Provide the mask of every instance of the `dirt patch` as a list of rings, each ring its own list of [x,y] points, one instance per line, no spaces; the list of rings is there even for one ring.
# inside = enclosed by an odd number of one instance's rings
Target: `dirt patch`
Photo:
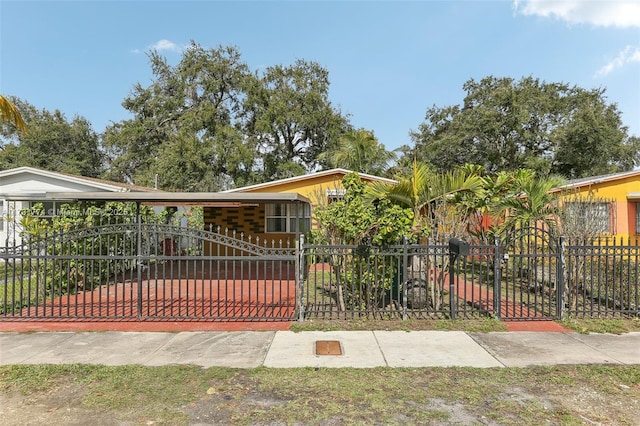
[[[43,393],[38,393],[26,396],[22,395],[0,393],[0,417],[4,426],[29,426],[52,425],[85,426],[103,425],[108,426],[123,426],[136,424],[115,419],[113,413],[105,413],[83,408],[81,405],[85,395],[84,389],[78,385],[71,384]]]
[[[253,389],[242,392],[240,397],[235,393],[216,392],[188,405],[180,409],[189,416],[189,425],[221,425],[232,424],[234,414],[241,405],[245,411],[260,411],[269,409],[287,404],[291,400],[282,398],[278,396]]]
[[[76,390],[64,389],[56,395],[49,394],[26,397],[15,395],[0,395],[0,414],[3,426],[27,426],[54,425],[93,426],[98,425],[115,426],[167,424],[166,422],[144,419],[124,419],[123,413],[99,412],[80,407]],[[282,407],[292,401],[280,397],[251,390],[242,398],[229,394],[212,395],[179,408],[188,417],[175,423],[194,426],[234,424],[236,415],[240,412],[261,412],[277,407]],[[490,419],[485,412],[473,407],[469,408],[459,402],[452,403],[435,398],[414,406],[412,411],[427,412],[431,420],[427,424],[445,425],[452,424],[467,425],[472,424],[495,425],[508,424],[518,419]],[[583,422],[590,424],[605,424],[600,422],[604,419],[620,418],[618,414],[609,415],[611,401],[603,401],[602,396],[594,396],[590,391],[585,394],[568,396],[569,400],[564,402],[587,408],[578,410],[578,415]],[[533,395],[521,391],[513,390],[491,401],[492,405],[508,404],[542,406],[546,410],[555,410],[555,397],[550,398]],[[398,424],[410,424],[415,423],[416,417],[399,411],[393,416]],[[349,422],[337,417],[325,418],[322,424],[342,425]],[[136,416],[130,413],[124,416],[129,418]],[[624,422],[607,424],[633,424]],[[301,421],[296,424],[307,424]]]

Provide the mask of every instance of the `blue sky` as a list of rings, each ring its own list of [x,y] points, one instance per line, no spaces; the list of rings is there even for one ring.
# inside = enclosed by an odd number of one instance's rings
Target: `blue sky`
[[[146,53],[155,48],[173,64],[179,61],[182,49],[192,40],[206,48],[235,45],[252,71],[267,66],[293,64],[297,58],[317,62],[329,71],[331,103],[349,116],[353,126],[372,130],[389,150],[410,142],[409,133],[422,123],[428,107],[462,104],[464,83],[471,78],[479,80],[487,76],[520,78],[530,76],[549,82],[562,82],[588,89],[605,88],[608,102],[617,104],[630,134],[640,136],[640,1],[549,0],[457,1],[64,1],[0,0],[0,94],[20,97],[38,108],[62,111],[70,121],[75,114],[88,118],[96,132],[102,132],[109,122],[130,118],[121,104],[136,83],[149,85],[152,75]]]

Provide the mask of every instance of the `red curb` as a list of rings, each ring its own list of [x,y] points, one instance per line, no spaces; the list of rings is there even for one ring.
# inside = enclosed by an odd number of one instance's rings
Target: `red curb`
[[[139,322],[129,321],[97,321],[93,322],[71,321],[19,321],[14,322],[0,322],[0,332],[46,332],[51,331],[82,332],[112,331],[145,332],[170,332],[203,331],[276,331],[289,330],[291,322],[217,322],[187,321],[173,322],[143,321]]]

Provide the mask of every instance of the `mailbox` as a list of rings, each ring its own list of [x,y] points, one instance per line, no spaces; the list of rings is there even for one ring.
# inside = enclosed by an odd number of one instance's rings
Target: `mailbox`
[[[457,238],[451,238],[449,241],[449,250],[450,254],[463,255],[468,255],[469,251],[469,244]]]

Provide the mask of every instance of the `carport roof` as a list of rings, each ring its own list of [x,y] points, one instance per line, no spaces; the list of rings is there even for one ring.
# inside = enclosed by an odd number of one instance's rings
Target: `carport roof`
[[[239,204],[274,203],[290,203],[297,202],[310,203],[309,199],[297,193],[231,193],[209,192],[50,192],[45,194],[47,199],[62,201],[105,201],[138,202],[145,204],[190,205],[219,206]]]

